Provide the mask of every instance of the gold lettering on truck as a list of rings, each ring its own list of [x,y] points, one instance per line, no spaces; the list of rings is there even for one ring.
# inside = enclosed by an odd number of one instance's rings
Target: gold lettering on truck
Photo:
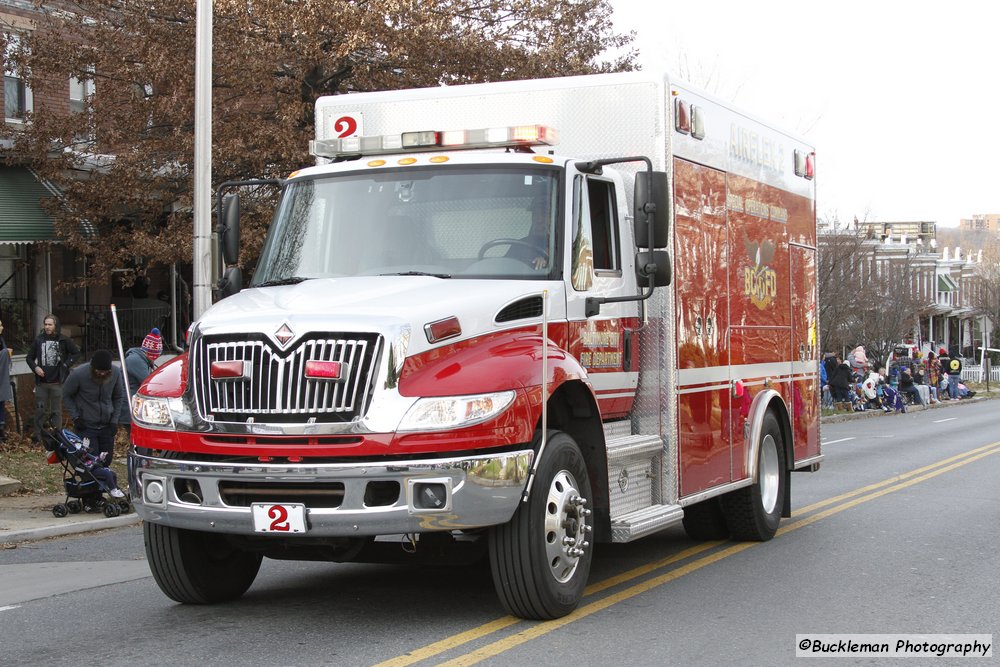
[[[773,242],[765,241],[758,244],[744,238],[744,244],[753,266],[744,268],[744,295],[748,297],[753,305],[762,310],[766,308],[773,302],[777,295],[777,276],[775,271],[768,266],[775,253],[775,246]]]

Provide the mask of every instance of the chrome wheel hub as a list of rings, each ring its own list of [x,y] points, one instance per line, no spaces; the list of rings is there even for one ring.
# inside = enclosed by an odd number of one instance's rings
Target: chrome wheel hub
[[[761,443],[760,468],[758,472],[762,508],[766,514],[772,514],[775,510],[777,502],[780,483],[780,473],[776,442],[771,435],[766,435]]]
[[[545,533],[545,547],[548,564],[553,577],[559,582],[564,583],[572,578],[581,558],[585,555],[591,544],[587,540],[592,528],[587,522],[592,510],[586,508],[587,500],[579,493],[574,475],[563,469],[553,477],[546,498],[544,527]]]

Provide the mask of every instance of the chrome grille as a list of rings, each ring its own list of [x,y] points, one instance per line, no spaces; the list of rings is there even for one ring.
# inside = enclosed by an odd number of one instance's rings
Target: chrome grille
[[[280,351],[265,337],[234,339],[208,336],[198,340],[193,351],[193,364],[196,398],[199,411],[203,416],[219,421],[259,421],[295,423],[314,418],[316,422],[345,422],[363,415],[371,395],[381,338],[374,334],[327,334],[322,336],[306,337],[287,351]],[[344,377],[336,381],[312,379],[305,376],[306,363],[311,361],[337,361],[345,368]],[[212,380],[210,370],[213,362],[242,361],[247,371],[243,378]]]

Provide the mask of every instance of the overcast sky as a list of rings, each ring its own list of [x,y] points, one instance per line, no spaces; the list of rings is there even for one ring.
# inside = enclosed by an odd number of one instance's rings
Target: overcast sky
[[[909,221],[927,219],[949,227],[977,213],[1000,213],[1000,1],[951,0],[947,2],[875,0],[737,2],[733,0],[612,0],[617,30],[635,30],[643,69],[664,69],[681,74],[693,84],[800,135],[817,148],[818,214],[838,214],[841,220]]]

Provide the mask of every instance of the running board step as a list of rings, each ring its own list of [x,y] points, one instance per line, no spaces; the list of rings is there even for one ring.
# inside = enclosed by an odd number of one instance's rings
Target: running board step
[[[611,519],[612,541],[616,543],[622,543],[632,541],[667,527],[682,520],[684,512],[682,507],[678,505],[664,505],[654,505],[616,517]]]
[[[643,455],[650,456],[661,453],[663,449],[663,439],[658,435],[627,435],[607,440],[607,455],[609,464],[622,461],[634,457],[639,457]]]

